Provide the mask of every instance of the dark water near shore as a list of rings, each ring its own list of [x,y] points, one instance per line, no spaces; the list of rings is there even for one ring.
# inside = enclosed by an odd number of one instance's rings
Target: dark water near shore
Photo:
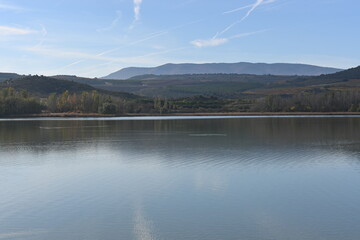
[[[286,240],[356,240],[360,238],[360,118],[354,117],[275,117],[263,118],[252,117],[248,118],[181,119],[115,120],[50,120],[0,121],[0,239],[59,240],[91,240],[136,239],[142,240],[233,239]]]

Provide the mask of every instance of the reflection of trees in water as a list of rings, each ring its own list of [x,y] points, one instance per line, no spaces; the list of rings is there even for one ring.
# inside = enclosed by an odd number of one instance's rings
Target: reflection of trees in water
[[[64,146],[71,148],[102,145],[116,149],[135,149],[146,152],[173,151],[185,151],[218,148],[233,150],[245,149],[255,149],[259,147],[288,148],[301,146],[326,147],[340,147],[354,151],[359,151],[360,135],[360,118],[347,117],[343,118],[257,118],[223,119],[173,120],[138,120],[134,121],[98,120],[38,121],[0,121],[0,148],[23,145],[30,146],[43,146],[42,151],[51,150],[55,147]],[[348,145],[352,147],[343,147]]]
[[[73,121],[69,122],[65,121],[61,122],[57,121],[5,121],[0,123],[0,140],[1,144],[8,144],[25,143],[27,144],[50,143],[53,141],[64,141],[79,138],[82,136],[81,130],[83,125],[82,122]]]

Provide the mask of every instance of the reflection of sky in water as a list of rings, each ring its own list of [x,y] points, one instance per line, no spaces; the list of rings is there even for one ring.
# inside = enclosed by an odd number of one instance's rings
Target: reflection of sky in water
[[[360,132],[360,118],[272,118],[250,119],[237,119],[146,121],[34,121],[0,122],[0,190],[0,239],[192,239],[356,239],[360,234],[358,223],[360,219],[360,170],[359,166]]]

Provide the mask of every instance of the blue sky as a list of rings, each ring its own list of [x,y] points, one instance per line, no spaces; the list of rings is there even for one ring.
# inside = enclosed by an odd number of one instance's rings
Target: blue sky
[[[170,63],[239,62],[243,61],[272,63],[279,62],[304,63],[345,68],[360,65],[360,32],[358,26],[360,22],[360,2],[356,0],[167,0],[59,0],[55,1],[43,0],[0,0],[0,72],[15,72],[23,74],[42,74],[46,75],[65,74],[92,77],[101,77],[124,67],[135,66],[147,67]]]

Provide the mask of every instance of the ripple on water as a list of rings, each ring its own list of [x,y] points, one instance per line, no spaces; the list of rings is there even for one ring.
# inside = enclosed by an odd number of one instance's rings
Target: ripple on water
[[[263,118],[217,119],[175,119],[158,121],[154,119],[127,121],[32,121],[1,122],[0,127],[0,239],[70,239],[222,239],[330,239],[356,240],[360,233],[358,226],[360,219],[360,170],[359,154],[360,146],[360,119],[338,118]]]

